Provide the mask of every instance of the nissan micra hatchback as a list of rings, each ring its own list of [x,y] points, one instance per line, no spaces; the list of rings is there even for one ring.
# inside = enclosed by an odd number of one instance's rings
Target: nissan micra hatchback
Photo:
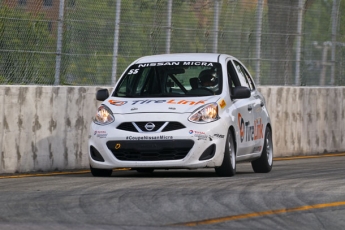
[[[89,137],[89,159],[92,176],[111,176],[113,169],[118,168],[130,168],[139,172],[152,172],[156,169],[181,169],[214,168],[216,173],[220,176],[234,176],[236,172],[236,163],[243,161],[251,162],[254,172],[266,173],[271,171],[273,163],[273,150],[271,121],[265,103],[265,99],[257,90],[253,80],[245,66],[238,60],[230,55],[222,54],[213,54],[190,53],[186,54],[171,54],[148,56],[137,59],[123,73],[111,93],[106,89],[97,90],[96,99],[102,101],[91,124]]]

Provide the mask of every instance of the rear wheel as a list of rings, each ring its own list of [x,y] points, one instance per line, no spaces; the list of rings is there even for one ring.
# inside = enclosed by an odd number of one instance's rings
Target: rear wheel
[[[92,175],[96,177],[110,177],[112,174],[112,170],[110,169],[99,169],[93,168],[90,164],[90,170]]]
[[[273,150],[272,133],[271,129],[268,127],[267,126],[265,133],[265,137],[263,149],[261,155],[261,157],[251,162],[254,172],[259,173],[267,173],[271,171],[273,164]]]
[[[224,158],[221,166],[215,168],[215,170],[218,176],[225,177],[231,177],[235,175],[236,173],[236,154],[234,141],[233,136],[231,131],[229,129],[227,136],[224,154]]]

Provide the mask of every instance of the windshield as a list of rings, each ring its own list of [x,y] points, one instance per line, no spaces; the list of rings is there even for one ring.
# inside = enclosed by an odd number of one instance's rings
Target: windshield
[[[222,80],[221,67],[220,63],[193,61],[178,61],[176,62],[168,62],[146,63],[132,65],[120,80],[120,82],[114,92],[113,96],[122,97],[174,97],[179,96],[183,97],[194,96],[202,96],[217,95],[221,93],[221,85]]]

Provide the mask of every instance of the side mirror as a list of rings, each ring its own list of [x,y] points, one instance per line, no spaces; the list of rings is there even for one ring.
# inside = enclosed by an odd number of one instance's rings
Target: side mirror
[[[233,91],[232,99],[242,99],[249,98],[251,95],[250,89],[247,87],[242,86],[238,86],[234,88]]]
[[[102,101],[106,100],[109,96],[109,93],[107,89],[102,89],[98,90],[96,94],[96,98],[98,101]]]

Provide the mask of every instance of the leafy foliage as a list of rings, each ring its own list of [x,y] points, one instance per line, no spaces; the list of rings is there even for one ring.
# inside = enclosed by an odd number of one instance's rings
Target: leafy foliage
[[[33,15],[25,12],[19,9],[14,9],[4,6],[0,7],[0,50],[1,54],[0,59],[0,84],[33,84],[37,83],[44,84],[51,84],[54,80],[54,70],[50,66],[54,66],[55,58],[55,54],[53,53],[49,54],[49,50],[54,51],[50,48],[53,47],[55,43],[54,38],[49,34],[47,22],[42,15]]]
[[[220,0],[218,31],[214,31],[215,1],[203,0],[173,0],[171,21],[172,25],[168,28],[168,0],[127,0],[121,2],[119,34],[116,68],[117,79],[128,65],[137,58],[146,55],[166,53],[169,47],[171,53],[196,52],[215,52],[232,54],[242,60],[251,71],[257,63],[256,31],[257,27],[257,1],[248,0],[238,1]],[[60,78],[60,84],[73,85],[110,85],[113,67],[115,24],[117,1],[111,0],[98,1],[80,0],[67,0],[65,6],[63,24],[63,45]],[[0,1],[0,84],[54,84],[57,21],[50,22],[44,14],[29,14],[21,8],[10,8]],[[262,22],[261,40],[260,79],[261,84],[291,84],[294,78],[297,17],[297,1],[265,0]],[[303,30],[301,72],[304,85],[318,84],[320,73],[320,61],[323,51],[314,47],[313,42],[331,41],[331,15],[333,0],[307,0],[303,18]],[[338,45],[336,54],[337,84],[344,84],[345,46]],[[340,1],[337,41],[341,44],[345,43],[345,31],[344,27],[345,17],[341,12],[345,9],[345,1]],[[170,46],[166,43],[169,31],[171,35]]]

